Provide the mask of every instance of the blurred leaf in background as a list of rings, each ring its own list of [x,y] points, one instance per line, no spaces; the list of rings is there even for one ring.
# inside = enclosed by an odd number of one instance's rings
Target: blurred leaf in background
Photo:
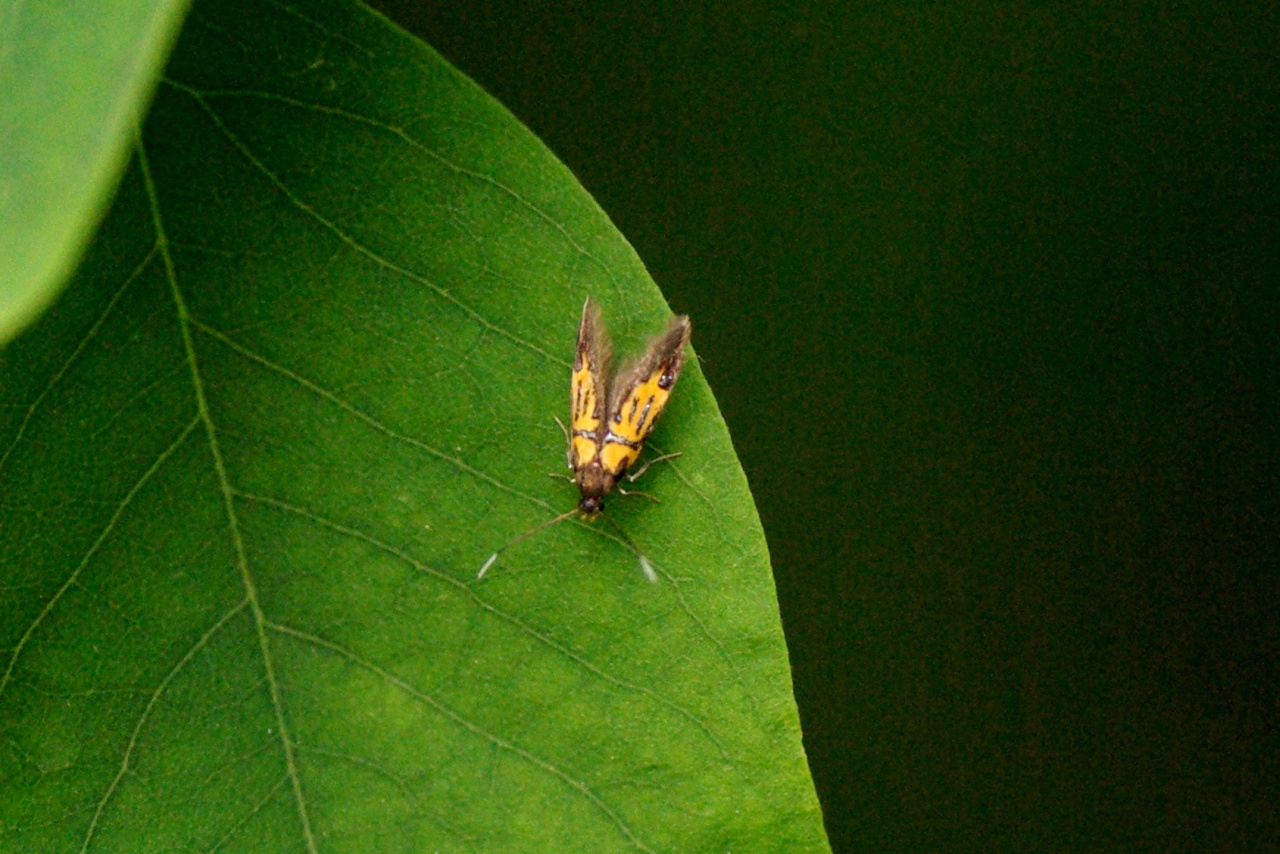
[[[484,556],[514,535],[573,505],[574,488],[546,476],[563,468],[563,440],[552,418],[567,409],[568,366],[583,296],[598,298],[623,351],[636,349],[670,312],[634,253],[568,172],[503,109],[424,46],[360,6],[322,3],[207,3],[192,10],[112,208],[73,282],[54,309],[0,354],[0,728],[0,839],[4,848],[142,850],[171,848],[433,850],[826,850],[826,842],[803,751],[764,538],[726,431],[696,362],[691,362],[654,441],[685,456],[645,476],[659,503],[615,498],[607,512],[654,559],[661,583],[649,585],[619,537],[604,525],[563,524],[506,552],[483,584],[473,579]]]
[[[8,2],[0,6],[0,346],[9,340],[51,302],[67,280],[92,236],[123,170],[128,145],[188,4],[183,0],[53,0],[37,3]]]

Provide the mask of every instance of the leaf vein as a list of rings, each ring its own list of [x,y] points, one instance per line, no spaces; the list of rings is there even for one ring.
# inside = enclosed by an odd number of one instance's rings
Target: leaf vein
[[[471,839],[465,835],[421,797],[410,788],[409,782],[373,759],[350,753],[323,748],[299,745],[299,752],[334,759],[371,772],[392,782],[399,790],[405,801],[413,804],[427,816],[445,833],[456,840],[468,850],[475,850]]]
[[[517,345],[540,355],[553,363],[568,366],[568,362],[558,358],[542,348],[493,322],[440,285],[384,256],[362,243],[292,191],[286,183],[260,160],[241,139],[232,132],[208,103],[200,91],[166,77],[163,82],[191,97],[209,117],[217,128],[251,165],[276,187],[289,203],[319,224],[352,249],[381,267],[426,287],[480,324]]]
[[[103,326],[124,294],[155,257],[159,248],[154,244],[145,257],[139,262],[112,296],[103,310],[82,338],[69,356],[54,374],[44,389],[29,406],[12,441],[0,457],[0,471],[2,471],[16,447],[22,440],[31,420],[45,399],[59,383],[63,377]]]
[[[246,607],[248,601],[247,597],[229,610],[208,629],[200,637],[177,662],[163,678],[151,694],[134,727],[121,759],[117,772],[100,798],[81,846],[82,854],[87,851],[106,807],[128,770],[140,734],[161,696],[175,677],[208,643],[223,626]]]
[[[139,492],[200,423],[198,417],[192,419],[179,435],[152,463],[122,498],[102,530],[62,585],[48,601],[11,650],[6,668],[0,679],[0,698],[11,681],[15,667],[26,646],[36,631],[65,595],[77,582],[84,570],[115,528],[124,512],[128,509]]]
[[[585,783],[571,776],[553,764],[514,743],[495,734],[469,720],[430,694],[416,688],[391,672],[343,647],[338,644],[315,635],[281,624],[269,621],[266,626],[271,630],[334,653],[375,675],[427,705],[459,726],[497,747],[519,756],[534,766],[555,777],[590,801],[614,823],[622,834],[638,849],[654,854],[652,850],[640,840],[616,812]]]
[[[700,729],[725,759],[730,758],[723,744],[707,723],[691,711],[657,691],[610,674],[586,658],[515,616],[491,604],[478,595],[471,586],[418,560],[406,552],[359,530],[328,519],[308,510],[273,498],[237,490],[236,497],[300,516],[315,524],[364,542],[404,562],[420,573],[427,575],[451,586],[467,597],[475,606],[508,623],[535,640],[582,667],[598,678],[616,687],[645,695],[680,715]]]
[[[285,774],[256,802],[251,806],[249,810],[234,823],[228,830],[209,850],[209,854],[212,854],[222,847],[234,836],[237,831],[251,820],[254,816],[258,815],[267,804],[275,797],[278,792],[290,782],[290,776]]]
[[[617,285],[616,278],[609,267],[576,239],[563,224],[513,188],[490,175],[462,166],[413,137],[402,127],[341,108],[259,90],[221,89],[200,89],[199,94],[205,98],[255,98],[338,118],[377,129],[394,136],[409,147],[428,157],[455,174],[491,187],[526,209],[559,233],[565,242],[579,256],[593,263],[608,276],[612,284]]]
[[[269,5],[274,6],[282,12],[301,21],[329,38],[342,42],[359,51],[369,58],[375,58],[376,54],[359,42],[338,32],[334,32],[317,21],[290,6],[273,0],[269,0]]]
[[[198,410],[198,420],[203,423],[218,482],[237,563],[253,618],[288,775],[290,780],[307,850],[313,854],[318,851],[312,830],[283,707],[283,703],[265,628],[265,618],[258,597],[256,583],[250,570],[236,513],[229,480],[214,423],[209,408],[191,329],[191,318],[179,284],[160,210],[159,198],[150,169],[149,161],[139,132],[136,144],[140,166],[150,204],[153,225],[175,307]]]
[[[190,324],[242,356],[294,382],[353,416],[387,437],[420,450],[478,479],[510,494],[517,496],[549,510],[553,509],[549,503],[511,487],[460,459],[440,450],[429,444],[392,428],[316,383],[288,368],[278,364],[258,354],[221,332],[192,317]]]

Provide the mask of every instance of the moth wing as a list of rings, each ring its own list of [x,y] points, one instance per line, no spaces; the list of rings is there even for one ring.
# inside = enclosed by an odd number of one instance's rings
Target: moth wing
[[[664,333],[651,341],[642,357],[625,369],[615,380],[610,396],[608,409],[609,417],[608,429],[611,436],[601,452],[601,463],[606,472],[619,476],[638,458],[644,441],[652,431],[667,402],[684,364],[684,350],[690,339],[691,325],[687,315],[671,318]]]
[[[599,306],[587,298],[584,304],[571,380],[570,444],[569,463],[576,470],[596,459],[600,449],[604,410],[607,400],[609,367],[612,356],[610,342],[603,323]]]

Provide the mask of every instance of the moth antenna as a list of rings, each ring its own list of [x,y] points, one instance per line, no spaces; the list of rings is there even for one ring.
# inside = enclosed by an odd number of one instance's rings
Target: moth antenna
[[[639,565],[647,580],[653,583],[658,583],[658,577],[653,565],[649,559],[620,527],[609,516],[605,515],[605,520],[613,529],[624,543],[633,553],[637,558]]]
[[[503,552],[526,539],[568,518],[578,512],[576,507],[570,510],[536,526],[511,540],[492,553],[481,566],[477,575],[477,580],[481,580]]]
[[[559,417],[553,416],[554,419],[559,426],[563,434],[566,442],[566,464],[569,469],[573,470],[572,441],[570,431]]]

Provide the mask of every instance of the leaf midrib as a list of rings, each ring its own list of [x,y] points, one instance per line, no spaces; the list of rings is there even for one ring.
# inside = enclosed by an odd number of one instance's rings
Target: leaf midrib
[[[146,149],[139,132],[135,147],[152,219],[155,237],[173,299],[200,420],[205,429],[239,570],[257,635],[282,750],[308,852],[315,854],[317,849],[286,718],[267,633],[267,622],[259,600],[257,586],[249,567],[234,501],[234,495],[227,473],[215,425],[210,414],[191,330],[190,315],[177,278]]]

